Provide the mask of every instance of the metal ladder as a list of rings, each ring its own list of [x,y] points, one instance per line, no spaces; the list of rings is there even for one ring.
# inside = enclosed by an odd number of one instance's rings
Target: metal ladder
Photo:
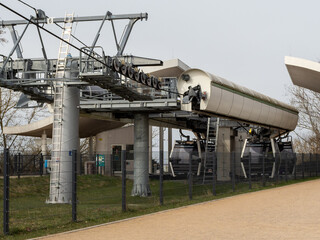
[[[73,19],[74,13],[70,14],[66,14],[65,16],[63,30],[61,37],[65,42],[61,40],[60,43],[57,62],[56,67],[56,71],[55,78],[57,79],[54,84],[54,105],[53,110],[54,112],[52,140],[53,148],[52,160],[53,168],[53,173],[56,177],[53,178],[51,184],[56,184],[57,189],[59,184],[60,162],[61,158],[62,134],[63,114],[64,82],[65,72],[69,50],[69,44],[71,37]]]
[[[213,163],[213,159],[208,159],[208,152],[216,152],[217,150],[218,136],[219,127],[219,123],[220,119],[218,117],[215,123],[210,117],[208,118],[207,127],[206,141],[205,148],[204,167],[203,174],[203,184],[205,183],[206,179],[206,174],[211,173],[213,174],[214,170],[213,169],[214,165]]]

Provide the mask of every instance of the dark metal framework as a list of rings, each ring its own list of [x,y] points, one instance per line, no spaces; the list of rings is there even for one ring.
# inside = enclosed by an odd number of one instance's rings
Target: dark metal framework
[[[99,16],[74,17],[72,22],[81,22],[102,21],[91,45],[80,48],[70,43],[69,45],[79,50],[79,57],[71,57],[67,59],[67,67],[66,71],[70,73],[63,79],[65,85],[76,86],[82,90],[82,95],[87,109],[90,100],[95,101],[94,108],[97,106],[96,101],[103,103],[109,103],[115,100],[120,100],[123,105],[133,101],[147,101],[151,106],[154,99],[166,99],[170,98],[176,100],[178,96],[169,93],[177,90],[165,83],[163,87],[160,80],[152,76],[145,74],[137,68],[140,66],[153,66],[162,65],[162,61],[154,59],[144,58],[133,56],[124,56],[123,52],[127,43],[135,23],[139,20],[147,20],[148,13],[114,15],[108,11],[105,15]],[[44,28],[45,24],[57,24],[65,22],[65,18],[51,18],[45,15],[44,11],[40,10],[36,10],[36,16],[33,16],[29,19],[12,9],[1,3],[1,6],[23,18],[22,20],[0,21],[1,27],[8,27],[10,31],[14,45],[8,56],[0,56],[0,86],[22,92],[30,99],[39,102],[45,102],[49,103],[53,102],[54,90],[53,85],[56,80],[55,75],[57,64],[57,59],[47,59],[40,31],[41,30],[63,41],[60,37]],[[36,25],[42,45],[43,59],[31,59],[23,58],[20,46],[20,42],[24,35],[30,25]],[[117,48],[117,54],[113,57],[105,55],[103,48],[96,45],[101,33],[103,26],[106,21],[111,22],[114,37]],[[129,20],[123,32],[121,39],[119,41],[116,34],[114,22],[118,20]],[[84,93],[92,86],[94,86],[100,91],[99,96],[103,92],[103,99],[98,99],[96,94],[89,96]],[[167,106],[173,108],[167,101],[160,101],[156,106],[157,111],[168,111]],[[18,36],[14,27],[18,25],[25,25],[22,35]],[[15,51],[18,59],[13,60],[12,56]],[[178,104],[176,102],[173,107],[177,108]],[[108,99],[104,98],[108,95]]]

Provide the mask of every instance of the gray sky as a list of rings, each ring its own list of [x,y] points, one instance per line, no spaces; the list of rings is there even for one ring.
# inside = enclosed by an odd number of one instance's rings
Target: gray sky
[[[138,21],[134,28],[124,53],[166,60],[178,57],[191,67],[199,68],[282,101],[289,102],[289,98],[286,93],[286,86],[292,85],[283,60],[285,55],[300,57],[315,61],[320,60],[319,0],[271,0],[267,1],[249,0],[200,0],[196,1],[184,0],[163,0],[159,1],[149,0],[93,0],[89,1],[79,0],[44,0],[40,1],[32,0],[24,0],[31,5],[44,10],[49,17],[63,17],[65,13],[75,12],[75,16],[103,15],[108,11],[118,14],[147,12],[149,16],[148,21]],[[41,57],[40,45],[35,28],[31,26],[22,42],[25,57]],[[81,23],[73,25],[74,34],[88,45],[92,42],[100,23],[91,22],[87,24]],[[103,46],[107,55],[114,55],[116,50],[114,42],[110,23],[106,23],[98,45]],[[49,58],[57,58],[59,41],[43,33]],[[16,0],[1,0],[6,4],[28,17],[34,12]],[[0,19],[9,20],[20,18],[0,7]],[[0,54],[7,54],[12,46],[12,42],[0,46]],[[44,26],[60,35],[62,31],[53,25]],[[118,22],[117,27],[123,27],[127,22]],[[73,49],[72,55],[79,55]],[[11,41],[8,31],[6,37]],[[122,31],[118,31],[119,39]],[[21,33],[22,27],[17,30]],[[176,132],[175,139],[179,138]]]
[[[191,67],[202,69],[282,101],[288,102],[288,96],[286,96],[286,86],[290,86],[291,82],[284,64],[284,55],[300,57],[316,61],[320,60],[320,44],[319,17],[320,1],[314,0],[299,1],[295,0],[274,0],[264,1],[250,0],[234,1],[200,0],[196,1],[184,0],[164,0],[160,1],[142,0],[120,0],[122,1],[96,0],[87,1],[81,0],[44,0],[40,1],[32,0],[25,0],[31,5],[44,10],[49,17],[63,17],[66,12],[74,12],[77,16],[104,15],[107,10],[115,14],[148,12],[149,16],[148,21],[138,21],[135,26],[126,48],[125,53],[165,60],[173,58],[179,58]],[[34,26],[23,41],[24,57],[41,57],[40,46]],[[99,23],[92,23],[86,24],[74,24],[75,35],[88,44],[92,42]],[[115,55],[115,48],[110,23],[106,23],[101,38],[98,44],[104,47],[106,54]],[[57,58],[59,42],[44,33],[49,57]],[[26,16],[33,14],[32,10],[15,0],[3,0],[3,2]],[[1,20],[20,19],[4,9],[0,9]],[[8,53],[13,43],[8,43],[0,46],[0,54]],[[59,34],[61,30],[53,26],[45,26]],[[78,55],[74,50],[72,55]],[[119,25],[123,26],[125,22]]]

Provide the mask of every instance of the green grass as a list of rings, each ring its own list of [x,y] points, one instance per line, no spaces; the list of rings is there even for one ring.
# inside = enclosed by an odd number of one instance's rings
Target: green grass
[[[14,179],[10,179],[10,235],[4,237],[2,233],[2,204],[0,204],[0,219],[1,233],[0,238],[13,239],[22,239],[51,234],[98,224],[127,218],[168,209],[191,204],[225,197],[247,192],[291,184],[315,178],[310,178],[303,180],[291,180],[286,183],[284,181],[277,184],[273,182],[268,182],[264,188],[261,183],[256,182],[252,184],[252,189],[248,190],[248,183],[237,183],[235,192],[232,191],[232,186],[230,183],[218,184],[216,188],[217,196],[212,196],[212,185],[193,185],[193,199],[190,201],[188,197],[188,186],[186,181],[172,181],[166,180],[164,183],[164,206],[159,206],[159,183],[156,179],[150,182],[152,193],[151,197],[143,198],[130,196],[130,191],[132,187],[132,181],[127,179],[127,209],[126,213],[121,211],[121,178],[109,177],[96,175],[78,177],[78,220],[75,224],[71,220],[71,205],[67,204],[58,204],[54,205],[45,203],[48,196],[49,188],[49,176]],[[2,189],[3,183],[1,180],[0,187]],[[0,196],[1,200],[3,199],[1,190]]]

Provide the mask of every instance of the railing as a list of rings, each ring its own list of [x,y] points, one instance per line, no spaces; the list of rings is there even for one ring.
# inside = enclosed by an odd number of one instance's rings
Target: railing
[[[71,221],[99,223],[123,218],[128,210],[130,213],[157,210],[162,206],[171,207],[190,203],[190,201],[203,201],[234,194],[276,186],[288,182],[294,183],[302,179],[312,179],[320,176],[320,156],[316,154],[302,154],[284,153],[278,154],[274,157],[249,155],[247,159],[240,159],[240,153],[217,153],[207,157],[212,163],[206,174],[205,182],[203,180],[203,167],[200,171],[193,166],[196,159],[185,159],[186,168],[182,170],[168,162],[167,153],[160,152],[153,152],[152,173],[148,173],[149,169],[143,169],[138,164],[135,168],[131,163],[130,155],[123,150],[117,159],[111,152],[100,153],[99,155],[83,155],[79,158],[68,152],[68,169],[59,169],[60,173],[69,175],[65,180],[61,179],[59,184],[69,185],[71,206],[67,204],[46,204],[49,194],[49,175],[44,171],[51,157],[38,155],[20,154],[11,150],[8,155],[0,153],[1,171],[4,175],[5,194],[3,199],[5,203],[0,205],[2,211],[6,217],[0,219],[4,227],[2,233],[27,234],[31,232],[33,238],[45,228],[48,232],[55,232],[58,227],[62,231],[67,229]],[[133,171],[144,173],[149,179],[145,186],[148,191],[148,197],[133,197],[131,192],[134,188],[135,180],[130,180],[142,176],[134,176]],[[91,164],[92,170],[90,175],[85,175],[85,166],[87,162]],[[41,176],[23,177],[32,173],[36,173]],[[10,185],[8,176],[21,176],[19,177],[10,177]],[[75,164],[80,162],[80,169]],[[40,169],[44,169],[42,177]],[[122,182],[121,177],[128,180]],[[43,160],[44,168],[40,166]],[[115,160],[120,167],[115,166]],[[176,172],[174,177],[171,170]],[[10,209],[7,207],[10,200]],[[116,169],[118,171],[108,171]]]

